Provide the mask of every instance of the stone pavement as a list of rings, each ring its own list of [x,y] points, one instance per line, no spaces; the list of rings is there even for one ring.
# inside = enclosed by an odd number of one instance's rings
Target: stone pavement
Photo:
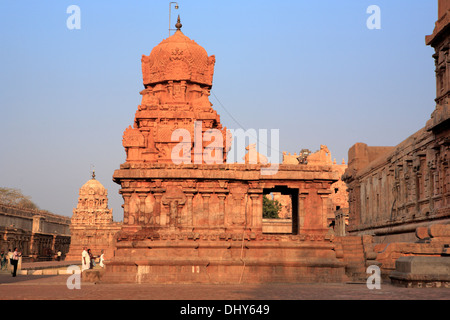
[[[20,275],[14,278],[10,275],[2,273],[0,277],[0,300],[7,300],[180,300],[258,300],[262,301],[277,300],[450,300],[450,288],[405,288],[395,287],[389,284],[381,283],[381,289],[369,290],[365,283],[343,284],[251,284],[229,285],[189,284],[107,284],[81,283],[81,289],[69,289],[66,284],[70,275],[43,276],[29,275]]]

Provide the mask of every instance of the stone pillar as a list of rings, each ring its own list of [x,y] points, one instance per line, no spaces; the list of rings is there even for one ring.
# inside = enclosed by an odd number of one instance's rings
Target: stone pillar
[[[209,202],[211,195],[211,193],[203,193],[201,194],[203,201],[203,215],[206,219],[208,227],[209,226],[213,225],[212,219],[213,219],[212,215],[210,214],[209,207]]]
[[[138,213],[139,219],[139,225],[145,225],[147,222],[145,218],[145,201],[147,194],[145,193],[140,193],[138,194],[140,202],[139,209],[139,215]]]
[[[232,211],[232,224],[237,225],[243,225],[245,222],[245,218],[242,213],[242,202],[245,196],[245,194],[234,194],[232,195],[234,203]]]
[[[320,196],[322,200],[322,202],[321,221],[321,227],[325,229],[328,229],[327,220],[329,208],[329,194],[323,194]]]
[[[194,193],[190,192],[185,193],[185,194],[187,198],[187,207],[186,212],[187,210],[186,217],[186,224],[188,227],[192,227],[193,225],[193,203]]]
[[[257,229],[262,229],[262,194],[258,194],[252,193],[254,194],[250,194],[251,202],[251,209],[252,207],[251,214],[251,218],[249,219],[251,222],[251,227]]]
[[[129,213],[129,205],[131,194],[127,193],[123,193],[124,205],[123,204],[124,214],[124,221],[123,219],[124,225],[128,225],[130,224]]]
[[[155,201],[154,212],[155,224],[162,226],[166,224],[165,213],[163,217],[161,202],[162,194],[163,196],[162,192],[156,192],[154,193]]]
[[[297,234],[300,234],[304,226],[306,213],[305,210],[305,202],[309,192],[304,190],[300,190],[298,200],[298,227]],[[294,216],[294,211],[293,214]]]
[[[225,204],[226,194],[220,193],[216,195],[218,196],[219,202],[219,208],[218,225],[224,226],[225,224]]]
[[[145,200],[145,205],[144,216],[145,214],[144,223],[146,225],[153,225],[155,224],[154,211],[155,203],[153,194],[150,192],[148,193],[147,193],[144,202]]]

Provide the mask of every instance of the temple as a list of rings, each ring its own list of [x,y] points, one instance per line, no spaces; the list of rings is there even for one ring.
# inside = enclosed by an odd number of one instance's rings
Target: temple
[[[116,235],[115,255],[109,262],[101,281],[108,282],[158,282],[249,283],[285,281],[290,282],[339,282],[346,278],[342,255],[329,226],[331,185],[339,180],[339,173],[333,170],[331,164],[270,164],[263,156],[251,157],[251,147],[244,163],[226,163],[231,138],[209,100],[214,70],[215,56],[209,56],[203,48],[183,34],[178,20],[177,31],[154,48],[148,56],[142,56],[143,85],[142,102],[138,107],[133,125],[126,129],[123,136],[123,144],[127,156],[126,161],[114,172],[113,180],[121,186],[120,192],[124,200],[124,218],[120,232]],[[291,224],[283,233],[266,233],[263,228],[263,197],[273,192],[287,195],[291,198]]]
[[[66,261],[81,261],[81,254],[84,247],[90,248],[95,256],[99,256],[103,251],[106,259],[114,257],[114,236],[120,229],[121,224],[113,221],[112,209],[108,209],[108,194],[107,190],[95,177],[95,172],[93,172],[92,179],[88,180],[80,189],[77,207],[73,209],[73,214],[71,220],[70,229],[71,239],[70,248],[65,258]]]

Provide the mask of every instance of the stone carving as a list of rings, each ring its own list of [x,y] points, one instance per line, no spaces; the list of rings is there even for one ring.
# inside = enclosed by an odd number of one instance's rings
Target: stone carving
[[[172,188],[165,193],[162,197],[162,204],[169,207],[169,226],[181,226],[181,220],[180,211],[186,202],[186,197],[182,191],[178,188]]]
[[[263,155],[257,152],[256,149],[256,144],[251,144],[245,148],[249,151],[248,152],[244,157],[245,163],[248,164],[267,164],[268,162],[268,158]]]
[[[319,164],[332,164],[331,158],[331,154],[326,145],[320,145],[320,150],[316,152],[309,155],[308,155],[307,159],[307,163],[310,165]]]

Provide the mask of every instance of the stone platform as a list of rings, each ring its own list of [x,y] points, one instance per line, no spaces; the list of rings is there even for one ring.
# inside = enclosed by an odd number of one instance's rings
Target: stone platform
[[[318,237],[313,241],[298,237],[277,236],[277,240],[260,239],[232,240],[227,241],[218,239],[198,241],[180,240],[152,241],[148,240],[139,242],[128,241],[118,243],[117,257],[108,264],[106,272],[100,281],[114,283],[236,283],[319,282],[342,282],[346,280],[344,264],[336,258],[336,254],[333,243],[328,239]],[[131,252],[135,255],[123,256]]]
[[[407,287],[427,287],[450,288],[450,257],[428,256],[410,256],[406,257],[400,257],[396,262],[396,270],[390,274],[391,282],[395,285]]]

